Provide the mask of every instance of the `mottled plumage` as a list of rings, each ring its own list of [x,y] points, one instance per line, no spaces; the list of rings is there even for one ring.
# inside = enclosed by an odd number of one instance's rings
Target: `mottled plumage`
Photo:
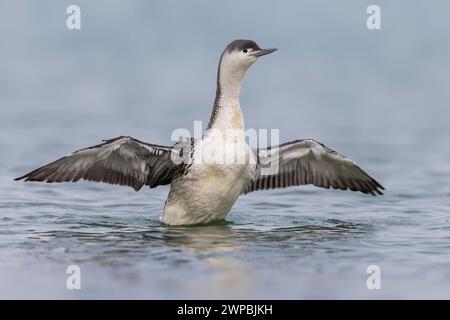
[[[122,136],[107,140],[100,144],[76,151],[71,154],[35,170],[15,180],[54,182],[75,182],[81,179],[91,181],[102,182],[113,184],[131,186],[137,191],[141,189],[144,184],[152,188],[170,183],[174,174],[181,168],[171,160],[174,152],[172,147],[148,144],[132,138]]]
[[[287,187],[297,185],[306,185],[311,184],[318,187],[357,191],[374,195],[378,194],[381,195],[384,188],[351,160],[330,149],[322,144],[310,139],[298,140],[273,147],[267,150],[257,151],[258,161],[257,170],[255,176],[244,192],[247,193],[252,191]],[[273,164],[275,161],[279,164],[272,170],[268,164]],[[260,174],[262,170],[264,175]]]

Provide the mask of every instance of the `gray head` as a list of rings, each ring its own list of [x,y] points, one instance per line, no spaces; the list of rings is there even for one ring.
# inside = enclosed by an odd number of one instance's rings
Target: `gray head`
[[[230,53],[235,52],[241,52],[247,55],[252,57],[256,57],[256,58],[273,52],[278,50],[274,48],[270,49],[261,49],[255,41],[251,40],[247,40],[239,39],[240,40],[235,40],[228,44],[225,50],[225,51]]]
[[[260,57],[273,52],[278,49],[261,49],[253,40],[235,40],[227,45],[227,46],[222,54],[219,65],[217,86],[216,103],[218,102],[220,97],[224,95],[235,98],[236,96],[238,97],[243,78],[248,68]]]
[[[227,68],[231,69],[236,72],[243,70],[244,72],[260,57],[278,50],[274,48],[270,49],[261,49],[255,41],[239,39],[240,40],[235,40],[228,44],[223,53],[221,57],[221,68]]]

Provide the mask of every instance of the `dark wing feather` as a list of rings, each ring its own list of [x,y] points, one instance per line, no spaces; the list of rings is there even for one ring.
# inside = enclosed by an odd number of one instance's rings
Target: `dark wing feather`
[[[374,195],[381,194],[384,187],[366,173],[351,160],[326,147],[322,144],[310,139],[304,139],[287,143],[263,151],[258,149],[257,154],[258,162],[255,177],[247,187],[243,193],[264,189],[282,188],[295,185],[304,185],[311,184],[318,187],[357,191]]]
[[[130,137],[120,137],[108,140],[100,144],[76,151],[68,155],[14,180],[36,181],[57,182],[77,181],[81,179],[106,183],[130,186],[138,191],[143,185],[147,185],[151,188],[170,183],[173,177],[179,169],[178,165],[171,160],[174,152],[172,147],[161,146],[145,143]]]

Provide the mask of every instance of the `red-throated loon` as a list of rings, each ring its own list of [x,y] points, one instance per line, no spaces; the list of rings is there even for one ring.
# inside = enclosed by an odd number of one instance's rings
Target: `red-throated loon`
[[[348,189],[374,195],[381,194],[382,186],[349,159],[311,139],[298,140],[271,147],[266,150],[252,150],[246,142],[244,124],[239,99],[242,80],[247,70],[259,57],[273,52],[277,49],[262,49],[252,40],[235,40],[226,47],[220,59],[217,78],[217,91],[210,122],[201,139],[180,142],[171,147],[145,143],[130,137],[120,137],[104,141],[100,144],[76,151],[69,155],[44,166],[15,180],[57,182],[85,180],[131,186],[137,191],[144,185],[154,188],[159,185],[170,184],[170,191],[165,204],[162,222],[171,225],[188,225],[204,223],[224,219],[239,195],[258,190],[310,184],[323,188]],[[277,165],[268,167],[268,163]]]

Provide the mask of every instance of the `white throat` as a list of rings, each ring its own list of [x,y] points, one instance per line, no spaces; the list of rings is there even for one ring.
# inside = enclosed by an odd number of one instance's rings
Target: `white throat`
[[[222,106],[239,105],[240,92],[244,75],[248,68],[248,66],[244,67],[240,66],[236,66],[230,61],[224,59],[221,63],[219,71],[218,80],[218,84],[220,87],[218,101],[219,105]]]
[[[240,92],[244,76],[248,68],[252,64],[240,63],[235,61],[236,58],[229,54],[225,54],[221,60],[218,73],[217,85],[218,85],[216,96],[215,104],[211,121],[210,128],[221,129],[240,129],[244,130],[244,123],[240,105]]]

